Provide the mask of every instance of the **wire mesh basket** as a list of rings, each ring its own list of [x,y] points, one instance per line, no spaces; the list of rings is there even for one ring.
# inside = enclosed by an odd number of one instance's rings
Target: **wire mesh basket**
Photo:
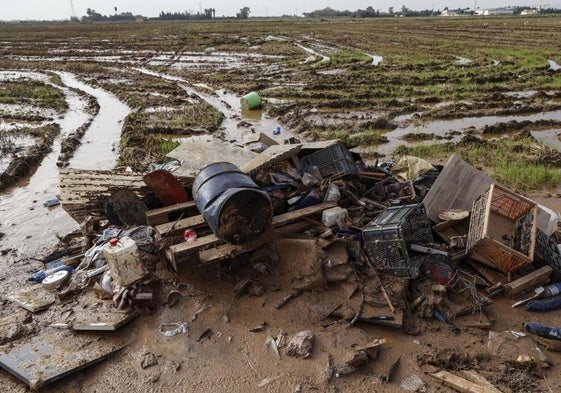
[[[532,201],[493,183],[488,190],[477,198],[473,203],[466,249],[475,259],[498,268],[506,273],[510,273],[525,264],[532,263],[536,244],[537,204]]]
[[[430,222],[427,217],[423,204],[414,204],[387,208],[365,227],[362,232],[364,247],[369,258],[376,267],[380,270],[394,275],[413,279],[418,277],[420,266],[422,262],[422,256],[410,252],[408,247],[412,244],[428,244],[434,242]]]
[[[556,243],[552,238],[542,231],[538,229],[536,233],[535,261],[538,266],[550,265],[554,270],[554,277],[557,279],[561,279],[561,253]]]
[[[351,154],[342,143],[337,143],[333,145],[310,154],[302,158],[301,162],[303,166],[310,165],[318,166],[322,178],[340,177],[358,172],[356,165]]]

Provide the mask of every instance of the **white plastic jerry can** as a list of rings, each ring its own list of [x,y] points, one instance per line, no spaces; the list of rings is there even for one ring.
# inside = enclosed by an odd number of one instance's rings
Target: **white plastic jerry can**
[[[149,273],[145,267],[140,257],[137,246],[134,240],[124,235],[123,237],[110,239],[110,242],[104,245],[102,250],[109,267],[113,279],[122,286],[127,286],[142,279]]]

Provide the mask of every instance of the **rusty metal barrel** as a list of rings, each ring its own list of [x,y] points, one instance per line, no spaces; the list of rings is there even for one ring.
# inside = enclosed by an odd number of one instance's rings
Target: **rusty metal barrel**
[[[198,209],[213,232],[219,239],[237,245],[246,244],[259,238],[271,225],[273,214],[273,209],[271,201],[267,193],[260,189],[248,175],[244,173],[234,164],[227,162],[216,162],[203,168],[194,180],[192,192]]]

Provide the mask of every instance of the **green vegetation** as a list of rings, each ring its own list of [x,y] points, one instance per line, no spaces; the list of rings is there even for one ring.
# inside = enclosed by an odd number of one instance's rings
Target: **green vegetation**
[[[561,153],[557,152],[538,144],[530,135],[522,135],[515,138],[502,138],[497,140],[487,141],[476,138],[465,138],[461,143],[421,144],[410,147],[402,146],[395,150],[395,155],[412,155],[421,157],[433,162],[445,159],[454,153],[473,165],[482,169],[496,180],[516,190],[526,191],[524,192],[555,188],[561,180],[561,166],[559,165]]]
[[[14,82],[8,81],[0,84],[0,103],[7,104],[25,104],[42,108],[47,108],[54,109],[61,112],[67,109],[67,105],[64,94],[57,88],[38,81],[30,81]]]

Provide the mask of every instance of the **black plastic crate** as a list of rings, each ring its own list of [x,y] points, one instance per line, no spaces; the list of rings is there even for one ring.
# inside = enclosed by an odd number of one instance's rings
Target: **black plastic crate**
[[[414,204],[387,208],[365,227],[362,232],[364,247],[371,262],[380,270],[400,277],[417,278],[419,274],[419,269],[422,262],[422,256],[409,251],[410,244],[428,244],[434,242],[430,223],[423,204]]]
[[[561,279],[561,253],[555,241],[549,236],[539,229],[537,229],[536,234],[535,261],[537,265],[542,266],[549,265],[555,270],[553,275],[555,279]]]
[[[358,172],[356,165],[351,154],[342,143],[337,143],[333,145],[310,154],[302,158],[301,162],[303,166],[313,165],[318,167],[322,178],[341,177],[350,174],[354,174]]]

